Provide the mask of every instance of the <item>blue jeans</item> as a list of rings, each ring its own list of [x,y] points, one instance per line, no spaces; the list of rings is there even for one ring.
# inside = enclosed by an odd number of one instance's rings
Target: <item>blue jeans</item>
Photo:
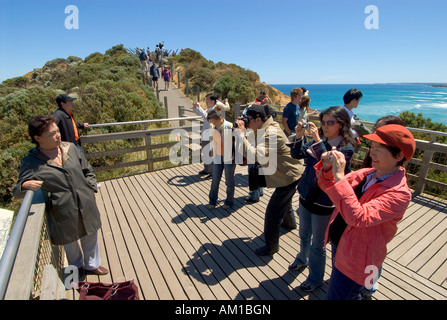
[[[311,285],[318,285],[323,282],[326,260],[326,250],[324,245],[325,239],[325,232],[330,220],[331,215],[316,215],[309,211],[301,204],[300,205],[297,211],[299,218],[300,251],[297,255],[295,261],[301,264],[309,264],[309,274],[307,280]]]
[[[259,200],[260,196],[264,195],[263,194],[263,188],[259,188],[255,190],[254,190],[249,193],[251,195],[249,196],[251,200]]]
[[[335,259],[336,247],[332,243],[332,271],[330,279],[329,286],[326,298],[328,300],[361,300],[361,293],[365,287],[358,284],[345,275],[336,268],[334,263]]]
[[[235,192],[234,176],[236,164],[224,164],[222,160],[221,163],[213,163],[212,180],[211,188],[209,196],[209,205],[217,205],[219,186],[223,171],[225,170],[226,193],[227,195],[224,205],[232,206],[234,202],[234,190]]]
[[[263,194],[263,188],[259,188],[255,190],[254,190],[249,193],[250,195],[250,199],[255,201],[258,200],[259,200],[260,196],[264,195]],[[251,167],[255,165],[253,164],[248,164],[248,169],[250,170]]]
[[[202,156],[203,161],[204,165],[204,169],[202,169],[208,173],[212,173],[213,169],[213,163],[211,162],[210,164],[206,164],[204,160],[205,156]],[[201,141],[202,153],[206,146],[208,146],[210,143],[210,141],[205,141],[203,140]]]

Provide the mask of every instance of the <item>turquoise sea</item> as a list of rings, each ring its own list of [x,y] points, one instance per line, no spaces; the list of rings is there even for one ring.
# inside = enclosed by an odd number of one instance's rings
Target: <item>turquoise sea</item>
[[[354,85],[348,84],[333,84],[329,85],[319,84],[270,84],[275,88],[288,95],[293,88],[300,87],[305,87],[309,92],[311,99],[310,107],[319,110],[323,110],[331,106],[342,106],[344,93],[352,88],[356,88],[362,91],[363,97],[358,107],[352,111],[359,117],[364,120],[374,122],[380,117],[391,114],[396,115],[404,111],[409,111],[417,114],[421,112],[424,118],[429,118],[434,122],[440,122],[447,126],[447,87],[432,87],[427,84],[358,84]]]

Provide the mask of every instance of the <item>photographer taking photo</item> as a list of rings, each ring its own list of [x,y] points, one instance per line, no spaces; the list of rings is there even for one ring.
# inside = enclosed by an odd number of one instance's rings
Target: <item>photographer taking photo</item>
[[[296,229],[296,222],[292,206],[292,198],[296,191],[297,184],[303,170],[302,161],[294,159],[290,156],[290,149],[286,146],[287,138],[280,127],[278,123],[273,120],[269,106],[253,105],[247,109],[246,116],[248,123],[248,128],[254,131],[256,144],[252,145],[245,136],[246,127],[243,120],[237,120],[238,128],[240,131],[240,138],[243,138],[243,144],[244,152],[247,152],[247,156],[249,163],[251,163],[249,154],[254,155],[255,161],[260,163],[260,175],[265,175],[266,188],[276,188],[270,199],[266,209],[264,226],[265,246],[259,248],[254,251],[258,255],[270,255],[279,251],[279,238],[281,225],[292,229]]]

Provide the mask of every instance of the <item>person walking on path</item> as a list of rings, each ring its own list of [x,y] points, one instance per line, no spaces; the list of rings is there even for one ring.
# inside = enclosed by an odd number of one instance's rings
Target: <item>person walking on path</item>
[[[150,75],[152,76],[153,86],[158,92],[159,87],[158,84],[158,80],[160,76],[159,70],[156,64],[154,63],[153,63],[150,69]]]
[[[169,90],[169,85],[172,78],[171,73],[168,67],[168,66],[165,65],[163,70],[162,72],[162,76],[164,80],[165,87],[165,91]]]

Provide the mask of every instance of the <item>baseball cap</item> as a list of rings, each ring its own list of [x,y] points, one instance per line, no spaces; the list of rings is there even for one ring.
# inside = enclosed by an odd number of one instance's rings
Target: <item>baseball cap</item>
[[[267,117],[266,116],[265,108],[263,106],[255,105],[251,105],[247,110],[246,115],[255,118],[259,117],[263,118]]]
[[[362,136],[366,139],[380,143],[388,146],[392,146],[400,149],[404,156],[406,161],[409,161],[412,157],[416,149],[416,143],[414,138],[412,134],[408,129],[401,125],[393,124],[388,124],[377,129],[375,133]]]
[[[58,96],[57,95],[56,101],[59,105],[62,102],[67,103],[65,102],[72,101],[78,99],[67,94],[62,94]]]

